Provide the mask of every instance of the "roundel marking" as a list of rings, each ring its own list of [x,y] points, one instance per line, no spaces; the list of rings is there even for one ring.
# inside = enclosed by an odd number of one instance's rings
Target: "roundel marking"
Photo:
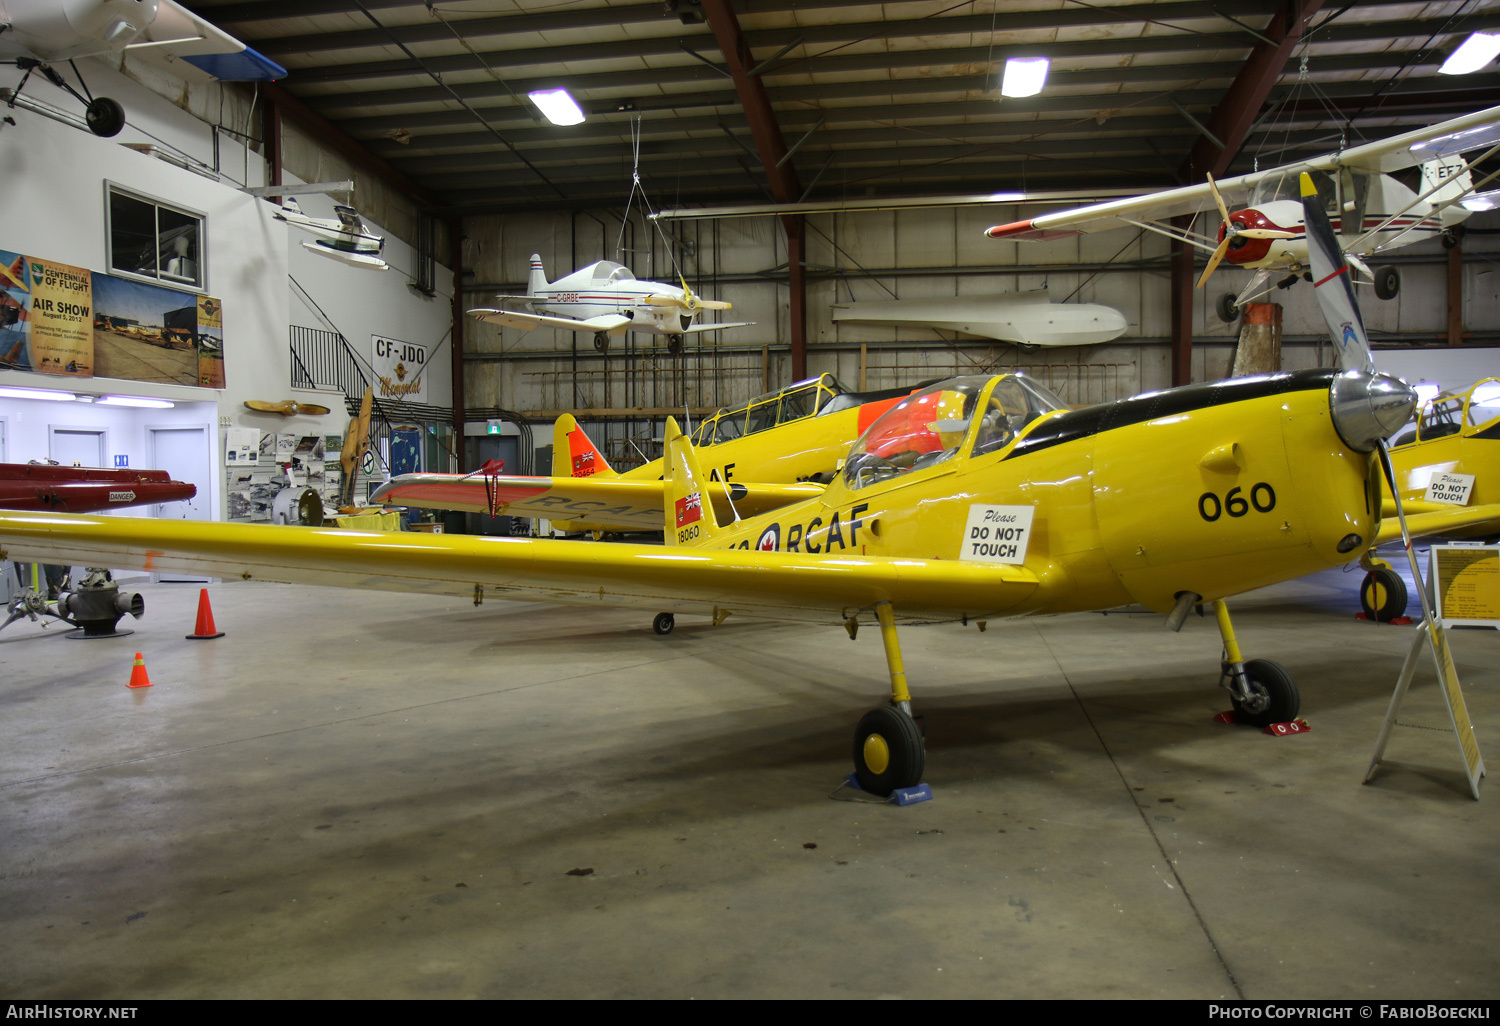
[[[772,524],[761,535],[756,545],[757,549],[761,551],[778,551],[780,540],[780,524]]]

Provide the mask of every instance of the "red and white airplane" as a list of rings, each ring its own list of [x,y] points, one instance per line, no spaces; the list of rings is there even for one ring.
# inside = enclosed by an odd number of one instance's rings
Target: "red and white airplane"
[[[1122,227],[1136,227],[1180,239],[1211,253],[1199,287],[1223,261],[1255,272],[1239,294],[1225,293],[1218,302],[1219,317],[1231,322],[1243,304],[1269,291],[1272,272],[1286,273],[1275,285],[1286,288],[1307,274],[1308,254],[1298,182],[1301,171],[1311,173],[1348,262],[1373,284],[1380,299],[1393,299],[1399,290],[1399,271],[1389,264],[1372,271],[1367,258],[1448,232],[1476,210],[1492,209],[1500,194],[1475,192],[1496,176],[1491,173],[1476,183],[1463,154],[1485,149],[1474,165],[1500,150],[1500,106],[1423,128],[1298,162],[1230,178],[1040,215],[1032,219],[991,227],[985,233],[995,239],[1043,240]],[[1216,237],[1172,227],[1169,218],[1206,211],[1217,206],[1221,221]],[[1389,174],[1409,168],[1421,168],[1415,189]],[[1225,201],[1242,205],[1229,210]]]
[[[613,261],[601,260],[549,284],[539,254],[532,255],[526,296],[497,296],[501,300],[523,300],[533,312],[483,308],[468,311],[481,320],[527,331],[540,326],[594,333],[594,349],[607,350],[610,335],[633,331],[667,336],[669,352],[677,352],[685,334],[747,326],[753,322],[694,323],[703,310],[730,310],[729,302],[702,299],[694,294],[683,279],[681,287],[659,282],[638,280],[629,269]]]

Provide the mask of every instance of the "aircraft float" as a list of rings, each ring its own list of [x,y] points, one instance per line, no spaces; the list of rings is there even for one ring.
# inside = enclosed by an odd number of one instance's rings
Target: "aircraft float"
[[[1486,148],[1476,164],[1493,154],[1500,139],[1500,106],[1430,126],[1301,161],[1214,182],[1211,176],[1204,183],[1060,211],[989,228],[985,234],[995,239],[1042,240],[1130,226],[1179,239],[1211,254],[1198,284],[1201,288],[1222,260],[1255,272],[1239,294],[1225,293],[1216,303],[1222,320],[1233,321],[1244,304],[1270,291],[1273,272],[1285,274],[1274,286],[1284,288],[1309,275],[1309,253],[1298,175],[1310,172],[1347,262],[1374,284],[1377,297],[1390,300],[1399,292],[1399,271],[1389,264],[1372,270],[1367,261],[1376,255],[1450,232],[1476,209],[1491,209],[1497,193],[1478,194],[1464,153]],[[1222,221],[1216,238],[1172,227],[1171,217],[1202,212],[1215,206]],[[1389,172],[1420,166],[1419,193],[1391,176]],[[1231,211],[1225,201],[1247,204]]]
[[[472,309],[468,313],[483,321],[527,331],[540,327],[593,332],[595,350],[606,351],[611,336],[630,331],[666,336],[669,352],[679,352],[685,335],[745,326],[754,322],[694,323],[704,310],[730,310],[731,303],[697,297],[682,278],[680,286],[636,279],[628,267],[604,259],[549,283],[539,254],[532,255],[526,296],[496,296],[502,301],[523,301],[532,312],[487,308]]]
[[[860,786],[879,795],[921,781],[925,756],[897,634],[899,622],[971,622],[1141,604],[1177,628],[1199,604],[1211,604],[1226,648],[1220,678],[1242,720],[1263,725],[1295,718],[1301,701],[1293,676],[1272,661],[1244,659],[1234,635],[1227,597],[1353,561],[1380,529],[1379,474],[1389,463],[1384,441],[1408,420],[1417,403],[1413,389],[1390,375],[1376,374],[1345,267],[1325,271],[1318,292],[1340,353],[1342,369],[1281,373],[1167,389],[1072,411],[1039,385],[1020,375],[955,377],[917,390],[874,419],[822,495],[724,523],[708,500],[714,488],[691,441],[668,419],[661,517],[666,545],[592,544],[520,538],[406,534],[30,513],[0,513],[0,555],[9,558],[189,571],[223,577],[410,591],[657,610],[659,619],[681,613],[815,622],[842,627],[855,639],[861,626],[876,625],[887,657],[891,700],[860,719],[852,744]],[[1322,269],[1337,246],[1313,192],[1308,208],[1313,266]],[[1475,508],[1466,515],[1493,518],[1495,508]]]
[[[104,138],[116,135],[125,124],[125,113],[118,102],[107,97],[92,97],[72,61],[84,57],[123,54],[149,62],[188,82],[229,81],[272,81],[286,76],[286,70],[172,0],[0,0],[0,63],[13,63],[25,74],[10,94],[7,105],[13,109],[31,74],[35,71],[85,105],[85,121],[91,132]],[[69,62],[83,91],[81,95],[54,65]]]

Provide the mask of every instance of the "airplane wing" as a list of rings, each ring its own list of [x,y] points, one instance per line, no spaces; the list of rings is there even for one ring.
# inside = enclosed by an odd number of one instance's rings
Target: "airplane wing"
[[[214,25],[171,0],[159,0],[156,17],[142,34],[123,49],[129,56],[154,64],[189,82],[228,81],[273,81],[287,76],[286,70]]]
[[[480,308],[467,311],[479,320],[528,331],[540,326],[575,331],[600,331],[613,332],[622,331],[633,322],[622,314],[607,314],[585,320],[500,309]]]
[[[1248,198],[1255,186],[1266,180],[1312,170],[1330,171],[1340,167],[1383,173],[1415,165],[1434,158],[1473,150],[1500,141],[1500,106],[1380,140],[1297,162],[1215,182],[1226,203],[1233,204]],[[990,227],[985,234],[991,238],[1042,240],[1130,226],[1134,222],[1167,218],[1214,208],[1213,196],[1206,181],[1184,187],[1044,214],[1026,220]]]
[[[1445,506],[1429,503],[1406,502],[1408,528],[1413,538],[1441,535],[1478,527],[1491,526],[1496,534],[1500,534],[1500,502],[1467,507]],[[1375,541],[1376,546],[1401,540],[1400,522],[1393,516],[1382,518]]]
[[[986,618],[1018,609],[1039,587],[1038,575],[1023,566],[946,560],[843,556],[828,558],[805,554],[453,535],[438,535],[57,514],[0,512],[0,559],[194,573],[224,578],[443,594],[481,601],[484,597],[640,608],[646,610],[841,623],[853,612],[889,599],[899,619]]]
[[[566,529],[570,520],[630,531],[660,531],[664,521],[664,485],[662,481],[595,477],[495,476],[418,473],[398,476],[370,496],[370,502],[438,509],[485,513],[547,519]],[[747,484],[729,482],[727,499],[723,485],[716,482],[707,489],[720,522],[732,522],[736,509],[742,518],[822,494],[825,486],[818,484]]]
[[[686,329],[684,333],[694,333],[710,331],[714,331],[743,326],[750,326],[757,322],[720,322],[718,323],[701,323],[695,324]]]

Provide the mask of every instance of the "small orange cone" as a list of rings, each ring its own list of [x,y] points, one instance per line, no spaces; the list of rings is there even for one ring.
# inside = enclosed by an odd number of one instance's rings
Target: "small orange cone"
[[[148,677],[141,652],[137,652],[128,685],[129,688],[141,688],[153,686]]]
[[[206,640],[224,636],[224,632],[216,631],[208,595],[206,588],[200,590],[200,597],[194,634],[185,636],[187,640]]]

